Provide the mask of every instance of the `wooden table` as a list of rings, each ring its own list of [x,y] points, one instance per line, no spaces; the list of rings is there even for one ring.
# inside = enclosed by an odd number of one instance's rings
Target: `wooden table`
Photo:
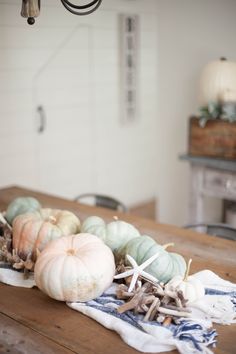
[[[67,307],[64,303],[49,298],[36,288],[30,289],[12,287],[0,283],[0,353],[39,353],[48,354],[52,353],[107,354],[134,354],[138,352],[125,344],[115,332],[106,329],[91,319]],[[193,258],[192,272],[208,268],[214,271],[222,277],[236,283],[236,242],[212,237],[202,234],[197,234],[189,230],[185,230],[169,225],[157,224],[150,220],[143,219],[127,214],[116,213],[118,217],[134,224],[143,233],[150,235],[161,243],[175,242],[175,250],[183,255],[186,259]],[[18,196],[34,196],[46,207],[53,207],[71,210],[82,220],[89,215],[98,215],[110,221],[115,212],[109,210],[82,205],[75,202],[17,187],[11,187],[0,190],[0,210],[4,210],[11,200]],[[236,335],[236,325],[226,326],[214,325],[219,334],[217,347],[214,353],[236,353],[235,339]]]

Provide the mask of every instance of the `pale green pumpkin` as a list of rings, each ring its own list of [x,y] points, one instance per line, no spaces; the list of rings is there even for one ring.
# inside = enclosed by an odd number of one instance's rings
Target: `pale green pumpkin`
[[[32,197],[19,197],[15,199],[9,204],[9,205],[6,211],[6,215],[5,216],[8,222],[8,223],[12,225],[14,219],[19,215],[24,214],[29,212],[33,212],[38,210],[42,207],[41,206],[37,199],[36,199]]]
[[[124,258],[128,254],[133,257],[136,261],[139,266],[141,264],[155,254],[159,252],[159,257],[150,265],[144,270],[149,273],[155,277],[160,281],[166,283],[174,277],[174,276],[179,275],[184,276],[186,269],[186,263],[184,259],[181,255],[174,253],[170,253],[165,250],[166,246],[162,246],[156,243],[155,240],[148,236],[144,235],[145,236],[138,237],[131,240],[118,250],[119,258]]]
[[[132,225],[126,222],[118,220],[113,221],[107,224],[106,224],[102,218],[95,216],[91,216],[86,219],[83,223],[81,228],[81,232],[85,233],[89,233],[97,236],[114,252],[124,246],[131,239],[140,237],[139,231]]]

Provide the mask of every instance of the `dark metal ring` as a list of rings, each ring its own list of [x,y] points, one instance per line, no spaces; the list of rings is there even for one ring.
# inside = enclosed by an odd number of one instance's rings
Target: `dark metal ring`
[[[63,5],[67,10],[73,14],[78,15],[86,15],[90,14],[96,10],[100,5],[102,1],[103,0],[95,0],[86,5],[80,6],[80,7],[72,4],[71,3],[67,0],[61,0],[61,1]],[[85,9],[90,7],[92,6],[95,5],[93,8],[87,11],[76,11],[71,8],[81,9],[81,8]],[[72,5],[68,5],[70,4]]]
[[[80,10],[86,9],[96,4],[99,0],[94,0],[89,3],[85,5],[76,5],[72,3],[68,0],[63,0],[63,2],[67,4],[69,6],[75,9],[82,9]]]

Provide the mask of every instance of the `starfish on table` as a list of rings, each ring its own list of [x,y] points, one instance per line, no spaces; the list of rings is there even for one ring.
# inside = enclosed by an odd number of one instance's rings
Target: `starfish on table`
[[[144,269],[152,263],[159,255],[159,253],[157,253],[151,257],[145,261],[145,262],[140,265],[138,265],[134,258],[127,254],[126,257],[130,263],[132,267],[133,268],[129,270],[114,276],[114,279],[118,279],[125,278],[132,275],[132,279],[129,287],[128,292],[132,292],[134,288],[139,276],[143,277],[146,279],[156,283],[158,282],[158,279],[153,276],[150,274],[144,271]]]

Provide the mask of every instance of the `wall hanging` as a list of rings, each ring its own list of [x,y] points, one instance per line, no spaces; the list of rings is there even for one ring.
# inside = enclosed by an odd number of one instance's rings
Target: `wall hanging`
[[[121,81],[121,103],[122,113],[121,111],[122,122],[125,123],[134,121],[137,117],[138,112],[137,102],[138,104],[138,73],[139,59],[138,61],[139,53],[139,31],[140,23],[138,15],[122,14],[120,16],[120,65],[121,71],[120,75]]]
[[[89,3],[82,5],[77,5],[67,0],[61,0],[62,5],[70,12],[73,14],[78,15],[86,15],[90,14],[96,10],[100,5],[102,1],[103,0],[94,0],[89,2]],[[28,19],[27,20],[28,24],[33,25],[35,22],[35,18],[39,16],[40,12],[41,0],[22,0],[22,3],[21,16]]]

